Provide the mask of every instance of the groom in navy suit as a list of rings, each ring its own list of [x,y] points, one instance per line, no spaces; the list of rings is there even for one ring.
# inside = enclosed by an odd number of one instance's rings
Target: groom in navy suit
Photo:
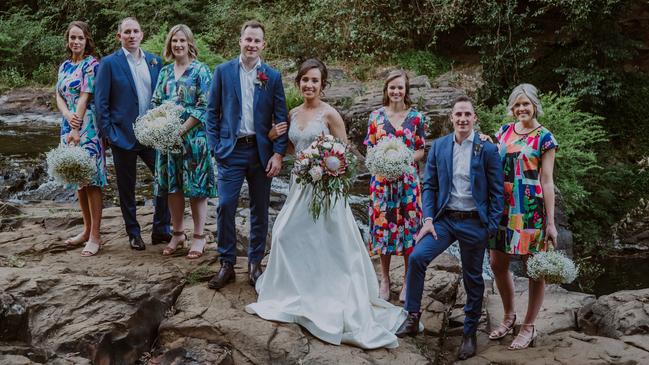
[[[240,56],[216,67],[211,85],[206,126],[209,143],[218,164],[218,193],[219,197],[217,225],[217,237],[221,266],[220,271],[208,282],[211,289],[219,289],[235,279],[234,266],[236,259],[236,235],[235,218],[240,192],[244,179],[248,181],[248,191],[250,199],[250,241],[248,249],[249,281],[253,287],[261,273],[261,261],[264,254],[268,229],[268,211],[271,181],[280,171],[288,140],[287,133],[272,141],[267,137],[274,123],[285,123],[287,115],[284,92],[280,73],[262,62],[260,56],[265,46],[264,26],[256,21],[248,21],[242,26],[239,40]]]
[[[409,258],[405,308],[409,313],[406,320],[397,331],[396,336],[417,335],[425,275],[428,264],[444,251],[455,241],[459,241],[464,285],[467,295],[465,308],[464,334],[458,357],[462,360],[474,356],[476,351],[476,332],[481,314],[484,289],[482,266],[488,239],[496,234],[499,220],[503,210],[503,190],[504,178],[497,147],[489,142],[482,142],[473,129],[476,116],[471,100],[467,97],[460,97],[455,100],[451,116],[455,133],[434,140],[429,151],[423,183],[423,203],[424,223],[417,237],[418,242]]]
[[[136,219],[135,187],[136,183],[136,164],[138,155],[153,173],[155,164],[155,150],[141,145],[134,137],[133,124],[137,117],[145,114],[149,108],[152,92],[155,88],[159,72],[162,64],[159,58],[142,50],[140,46],[143,36],[139,23],[134,17],[128,17],[119,22],[117,37],[122,45],[119,50],[101,60],[98,70],[95,91],[96,120],[102,135],[107,138],[112,151],[116,174],[121,209],[131,249],[144,250],[145,245],[141,237],[140,226]],[[155,201],[155,210],[151,240],[152,244],[169,242],[171,238],[169,226],[170,216],[167,206],[167,196],[158,196]]]

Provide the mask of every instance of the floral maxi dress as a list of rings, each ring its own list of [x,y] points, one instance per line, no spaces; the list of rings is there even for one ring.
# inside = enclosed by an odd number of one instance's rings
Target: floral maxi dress
[[[411,172],[394,181],[388,181],[379,176],[372,176],[370,182],[370,196],[369,219],[370,230],[369,245],[369,251],[371,255],[408,255],[414,248],[415,238],[421,224],[422,212],[421,189],[417,163],[414,163]],[[415,151],[424,148],[425,126],[424,115],[412,108],[406,116],[401,126],[395,129],[388,119],[385,107],[370,113],[367,137],[364,142],[368,148],[375,146],[383,137],[394,136],[401,138],[405,145]]]
[[[83,122],[79,132],[80,138],[79,146],[83,147],[91,157],[95,159],[97,171],[93,180],[89,185],[102,188],[106,186],[107,180],[104,145],[95,122],[95,109],[92,94],[94,93],[95,77],[98,65],[98,61],[95,57],[90,55],[78,63],[73,63],[72,60],[67,60],[60,65],[58,72],[58,76],[56,86],[56,91],[65,101],[67,107],[70,112],[76,112],[78,102],[83,92],[91,94],[91,98],[88,99],[86,112],[83,118]],[[69,121],[62,117],[61,120],[60,143],[66,145],[66,138],[72,129]]]
[[[173,102],[185,108],[181,118],[183,122],[191,116],[200,121],[183,136],[183,153],[162,153],[158,151],[156,160],[154,193],[159,196],[169,193],[182,192],[185,197],[191,198],[208,197],[217,197],[217,191],[214,167],[205,129],[206,112],[211,74],[207,66],[195,59],[187,68],[182,76],[176,81],[174,74],[174,63],[167,65],[161,69],[156,87],[152,97],[152,103],[154,107],[166,102]]]
[[[513,255],[527,255],[546,250],[544,239],[546,216],[542,188],[540,180],[542,156],[545,152],[558,147],[557,142],[549,130],[542,126],[526,134],[518,134],[515,130],[514,123],[503,125],[496,135],[499,143],[499,152],[503,166],[504,176],[504,209],[496,238],[489,242],[489,248],[498,250]]]

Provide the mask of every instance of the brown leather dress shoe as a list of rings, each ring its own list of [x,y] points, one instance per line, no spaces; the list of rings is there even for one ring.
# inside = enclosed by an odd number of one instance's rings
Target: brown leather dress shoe
[[[477,345],[476,332],[468,335],[464,335],[460,347],[458,354],[458,360],[465,360],[472,357],[476,354]]]
[[[258,278],[261,276],[262,272],[261,264],[260,262],[258,263],[249,263],[249,281],[250,285],[255,286]]]
[[[131,249],[138,250],[145,250],[145,245],[140,235],[136,235],[138,236],[133,236],[129,237],[129,242]]]
[[[235,281],[235,274],[233,264],[228,262],[222,262],[221,267],[219,271],[216,275],[212,277],[208,283],[208,287],[212,289],[218,290],[222,288],[229,283]]]
[[[420,313],[409,313],[406,319],[396,332],[395,335],[400,338],[407,336],[416,336],[419,331],[419,327]]]

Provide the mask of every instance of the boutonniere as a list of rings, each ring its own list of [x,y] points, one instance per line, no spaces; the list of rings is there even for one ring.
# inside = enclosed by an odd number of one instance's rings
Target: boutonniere
[[[255,84],[259,85],[261,89],[262,89],[266,90],[266,86],[267,82],[269,79],[268,75],[264,72],[264,70],[260,68],[257,72],[257,77],[255,81]]]
[[[481,143],[476,143],[478,144],[474,144],[474,146],[473,150],[474,156],[478,156],[480,153],[483,147],[483,144]]]
[[[156,58],[152,58],[150,61],[150,66],[153,67],[157,66],[158,62]]]

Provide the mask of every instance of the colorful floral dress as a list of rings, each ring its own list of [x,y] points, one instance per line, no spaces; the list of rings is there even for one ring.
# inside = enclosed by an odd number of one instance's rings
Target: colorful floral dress
[[[163,195],[167,193],[182,192],[186,198],[217,197],[215,171],[205,129],[209,88],[211,80],[211,73],[206,65],[194,59],[187,68],[179,80],[175,79],[173,63],[165,66],[161,69],[155,90],[152,96],[152,106],[157,106],[165,102],[173,102],[184,107],[185,111],[181,117],[183,121],[191,116],[200,121],[183,136],[183,153],[157,153],[155,175],[154,194]]]
[[[387,181],[379,176],[372,176],[370,183],[370,202],[369,215],[370,227],[369,250],[370,254],[397,255],[409,254],[414,248],[416,234],[420,227],[422,215],[421,190],[417,164],[413,163],[412,172],[395,181]],[[385,108],[380,108],[370,114],[367,136],[364,143],[370,148],[376,145],[381,138],[391,135],[401,138],[406,145],[415,151],[424,148],[425,126],[424,115],[413,108],[408,113],[400,127],[395,129],[388,119]]]
[[[83,92],[92,94],[87,103],[87,107],[79,133],[80,137],[79,145],[85,149],[89,155],[95,158],[97,172],[93,180],[89,185],[93,186],[102,187],[106,186],[107,180],[104,145],[95,122],[95,109],[92,97],[95,85],[95,77],[98,65],[97,59],[93,56],[87,56],[84,60],[75,64],[71,60],[67,60],[60,65],[58,72],[58,76],[56,86],[56,91],[64,100],[69,111],[75,113],[77,108],[77,104]],[[66,138],[72,129],[68,121],[63,116],[61,120],[60,143],[66,145]],[[74,188],[79,188],[75,184]]]
[[[505,201],[503,214],[495,240],[489,241],[489,247],[507,253],[515,255],[527,255],[546,250],[544,241],[545,221],[545,211],[542,186],[540,181],[542,165],[542,155],[547,151],[558,147],[557,142],[551,132],[542,126],[526,134],[518,134],[514,127],[515,123],[503,125],[496,135],[499,143],[499,150],[504,172],[504,197]]]

